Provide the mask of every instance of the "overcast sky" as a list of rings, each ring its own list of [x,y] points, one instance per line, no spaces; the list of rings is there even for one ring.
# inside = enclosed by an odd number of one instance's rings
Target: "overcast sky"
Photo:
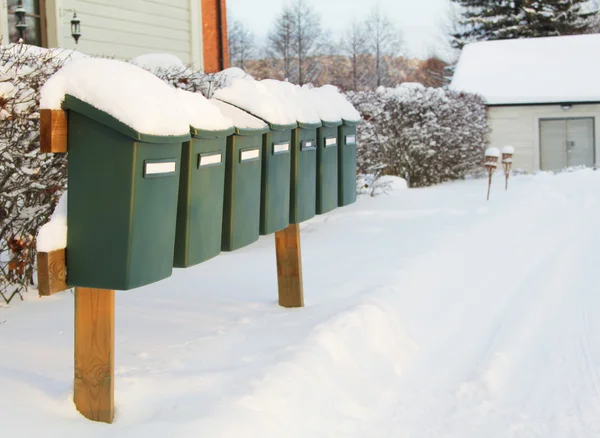
[[[353,19],[363,20],[378,3],[380,8],[400,30],[404,38],[406,51],[409,56],[420,57],[426,57],[431,54],[442,56],[447,55],[447,44],[444,40],[443,24],[448,13],[448,0],[305,0],[321,17],[323,29],[330,29],[336,40],[342,35],[344,30]],[[285,4],[291,4],[294,0],[227,0],[228,9],[232,17],[243,22],[257,37],[258,41],[262,44],[276,17]]]

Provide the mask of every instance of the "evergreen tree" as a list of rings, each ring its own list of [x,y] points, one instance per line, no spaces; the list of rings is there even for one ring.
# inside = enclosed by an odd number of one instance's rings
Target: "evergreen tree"
[[[453,33],[453,46],[461,48],[469,42],[478,41],[567,35],[587,33],[591,24],[592,19],[597,13],[597,9],[591,7],[589,0],[451,0],[461,8],[462,12],[457,31]]]

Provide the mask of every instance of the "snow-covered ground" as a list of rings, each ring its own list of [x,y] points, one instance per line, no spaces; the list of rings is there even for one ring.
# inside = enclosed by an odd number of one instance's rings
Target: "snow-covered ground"
[[[258,437],[262,438],[363,437],[501,438],[510,437],[600,437],[600,172],[587,171],[514,177],[508,192],[503,191],[503,178],[497,173],[490,202],[485,202],[486,180],[475,180],[416,190],[400,190],[374,198],[361,197],[357,203],[304,224],[302,236],[306,308],[293,310],[278,308],[273,236],[262,238],[257,244],[186,270],[178,270],[171,279],[133,291],[117,293],[115,424],[90,423],[77,413],[71,401],[72,380],[73,296],[68,292],[43,300],[30,293],[26,301],[0,311],[0,427],[0,435],[10,437]]]

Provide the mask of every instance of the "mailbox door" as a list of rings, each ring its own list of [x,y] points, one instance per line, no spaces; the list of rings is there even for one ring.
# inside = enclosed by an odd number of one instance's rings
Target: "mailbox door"
[[[338,142],[337,127],[324,127],[318,129],[317,172],[317,178],[316,213],[321,214],[326,213],[338,207]]]
[[[181,144],[150,144],[137,142],[124,135],[74,111],[69,111],[69,199],[68,206],[69,228],[67,247],[67,283],[71,286],[126,290],[161,280],[171,275],[174,244],[175,224]]]
[[[297,128],[292,132],[291,190],[290,215],[290,223],[299,223],[308,220],[315,216],[316,210],[316,193],[317,133],[317,129]]]
[[[273,130],[263,136],[262,176],[261,191],[261,210],[260,235],[267,235],[286,228],[289,224],[291,153],[291,130],[279,131]]]
[[[345,206],[356,202],[356,165],[357,145],[356,126],[348,125],[342,125],[337,129],[339,130],[338,147],[339,173],[338,178],[339,188],[339,192],[338,206]]]
[[[223,204],[226,152],[227,138],[194,138],[190,141],[183,144],[182,151],[177,221],[177,226],[174,267],[188,267],[205,261],[218,255],[221,250],[221,239],[223,216]]]
[[[235,250],[255,242],[259,238],[260,215],[260,202],[261,174],[262,164],[261,160],[262,134],[252,136],[234,135],[228,138],[227,147],[225,189],[223,216],[222,251],[228,251]]]

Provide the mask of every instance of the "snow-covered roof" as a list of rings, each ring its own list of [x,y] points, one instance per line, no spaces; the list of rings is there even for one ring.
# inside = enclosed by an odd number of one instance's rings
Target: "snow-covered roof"
[[[298,123],[288,104],[277,96],[270,92],[265,85],[252,79],[247,79],[235,79],[231,80],[230,85],[215,92],[214,97],[218,99],[243,109],[264,120],[271,124],[278,125],[292,125]]]
[[[259,82],[266,86],[268,91],[275,95],[287,104],[297,121],[301,123],[312,124],[321,124],[321,119],[316,111],[313,103],[308,96],[308,91],[299,86],[286,82],[270,79],[266,79]]]
[[[42,109],[59,109],[67,94],[77,98],[109,114],[140,133],[149,135],[174,136],[189,134],[189,125],[186,112],[180,103],[176,90],[151,73],[130,63],[109,59],[84,58],[72,61],[49,78],[41,90],[40,105]]]
[[[266,123],[259,119],[236,107],[216,99],[210,99],[210,103],[217,107],[223,115],[232,121],[234,126],[239,129],[246,129],[261,130],[268,127]]]
[[[600,101],[600,82],[598,78],[598,68],[600,64],[600,35],[586,35],[478,42],[466,45],[463,50],[454,75],[450,88],[457,91],[464,91],[480,94],[489,105],[576,102],[591,102]]]
[[[199,93],[194,93],[180,89],[175,90],[187,114],[189,125],[194,128],[209,131],[223,131],[228,130],[234,127],[232,120],[222,114],[219,108]]]
[[[332,111],[336,112],[339,118],[350,122],[357,123],[361,121],[361,115],[347,99],[344,95],[339,92],[338,88],[332,85],[324,85],[320,87],[311,89],[315,92],[319,94],[323,102],[329,102]]]

